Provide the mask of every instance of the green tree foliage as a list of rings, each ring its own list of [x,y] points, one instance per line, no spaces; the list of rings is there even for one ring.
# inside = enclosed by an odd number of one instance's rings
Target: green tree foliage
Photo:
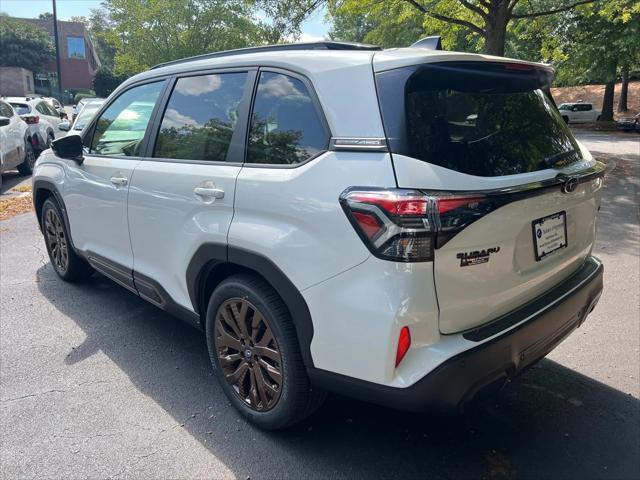
[[[354,20],[359,16],[371,17],[370,22],[374,27],[364,35],[371,38],[383,38],[387,43],[390,39],[390,34],[396,33],[397,46],[401,45],[410,34],[414,24],[421,24],[423,31],[439,32],[444,29],[447,42],[456,44],[466,39],[469,44],[477,43],[487,54],[504,55],[507,30],[510,23],[519,19],[533,19],[573,10],[578,6],[592,3],[598,0],[386,0],[262,0],[266,11],[278,15],[279,22],[294,31],[307,16],[317,8],[328,6],[331,13],[335,16],[343,15]],[[350,33],[344,27],[344,18],[341,33]],[[402,28],[404,24],[408,25],[408,31]]]
[[[124,81],[129,77],[126,75],[115,75],[111,70],[106,67],[102,67],[97,71],[92,83],[93,90],[98,97],[107,97]]]
[[[22,67],[38,73],[43,70],[45,64],[55,58],[55,52],[50,40],[45,31],[31,24],[4,16],[0,16],[0,66],[7,66]]]
[[[262,43],[266,35],[273,32],[253,18],[255,1],[249,0],[105,0],[103,4],[109,19],[110,30],[104,32],[104,37],[110,46],[115,49],[115,74],[134,74],[159,63],[214,51],[244,47]]]
[[[89,17],[79,16],[71,16],[70,21],[80,22],[84,24],[91,38],[94,47],[102,66],[112,71],[115,66],[115,57],[116,51],[114,46],[109,43],[108,38],[108,34],[112,27],[108,13],[103,9],[92,9]]]
[[[524,45],[532,38],[536,38],[534,50],[539,48],[539,55],[531,59],[552,62],[557,68],[556,85],[565,85],[601,83],[606,84],[601,120],[608,121],[613,118],[613,103],[615,83],[625,70],[631,70],[640,68],[640,3],[633,0],[612,0],[605,3],[598,3],[564,13],[552,22],[534,22],[522,23],[516,27],[517,33],[514,37],[514,44]]]

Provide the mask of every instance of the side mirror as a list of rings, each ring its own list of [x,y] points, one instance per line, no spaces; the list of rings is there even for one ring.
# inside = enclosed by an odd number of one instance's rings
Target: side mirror
[[[59,112],[59,116],[62,120],[62,118],[66,118],[67,116],[65,112],[63,111],[65,110],[60,110]]]
[[[5,116],[0,116],[0,127],[9,125],[10,123],[10,118],[4,117]]]
[[[53,151],[58,157],[72,160],[80,164],[82,164],[84,160],[83,155],[83,143],[80,135],[68,135],[52,142],[51,147]]]
[[[578,111],[578,107],[576,106],[575,106],[571,108],[571,111]]]
[[[62,121],[58,126],[59,130],[63,131],[67,131],[67,132],[71,129],[71,125],[69,121]]]

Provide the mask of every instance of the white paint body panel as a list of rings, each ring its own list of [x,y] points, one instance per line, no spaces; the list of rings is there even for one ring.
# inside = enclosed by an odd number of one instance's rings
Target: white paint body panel
[[[243,248],[266,256],[279,267],[298,289],[302,290],[363,262],[370,254],[349,222],[338,201],[340,194],[347,188],[354,185],[365,185],[387,187],[395,184],[391,162],[388,153],[377,153],[328,152],[297,168],[244,167],[238,177],[236,190],[235,213],[229,233],[229,245]]]
[[[63,194],[70,225],[72,239],[76,248],[82,251],[96,253],[124,267],[133,268],[133,255],[129,238],[129,228],[127,218],[127,207],[128,185],[116,186],[111,181],[112,177],[125,178],[130,183],[133,170],[141,160],[133,158],[119,159],[121,158],[86,155],[82,166],[71,160],[61,160],[65,166],[65,178]]]
[[[140,163],[134,172],[129,191],[128,213],[135,271],[160,282],[176,303],[193,311],[186,284],[186,272],[189,262],[200,245],[207,243],[226,244],[227,235],[233,214],[235,181],[241,167],[232,165],[206,164],[154,161],[149,159]],[[222,199],[202,199],[194,193],[194,189],[205,182],[209,182],[217,188],[225,191]]]
[[[14,111],[14,115],[10,119],[10,124],[0,128],[0,153],[2,161],[0,171],[8,170],[15,167],[24,161],[25,153],[25,133],[28,128],[26,123]]]

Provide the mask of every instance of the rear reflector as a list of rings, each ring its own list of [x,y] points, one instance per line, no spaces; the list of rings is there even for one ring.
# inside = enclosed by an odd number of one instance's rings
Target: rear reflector
[[[411,341],[411,337],[410,332],[407,326],[404,326],[400,331],[398,342],[396,358],[395,363],[395,367],[397,367],[403,359],[410,347]]]

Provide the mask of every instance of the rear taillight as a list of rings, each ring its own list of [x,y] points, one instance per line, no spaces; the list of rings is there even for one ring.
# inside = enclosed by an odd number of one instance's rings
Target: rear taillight
[[[27,116],[20,117],[28,124],[38,124],[39,122],[39,116],[29,115],[25,115]]]
[[[497,205],[486,197],[475,195],[436,194],[406,189],[363,189],[351,188],[344,192],[339,199],[350,221],[364,242],[373,254],[380,258],[396,261],[409,262],[428,261],[433,260],[434,249],[442,245],[456,233],[477,219],[495,209]]]

